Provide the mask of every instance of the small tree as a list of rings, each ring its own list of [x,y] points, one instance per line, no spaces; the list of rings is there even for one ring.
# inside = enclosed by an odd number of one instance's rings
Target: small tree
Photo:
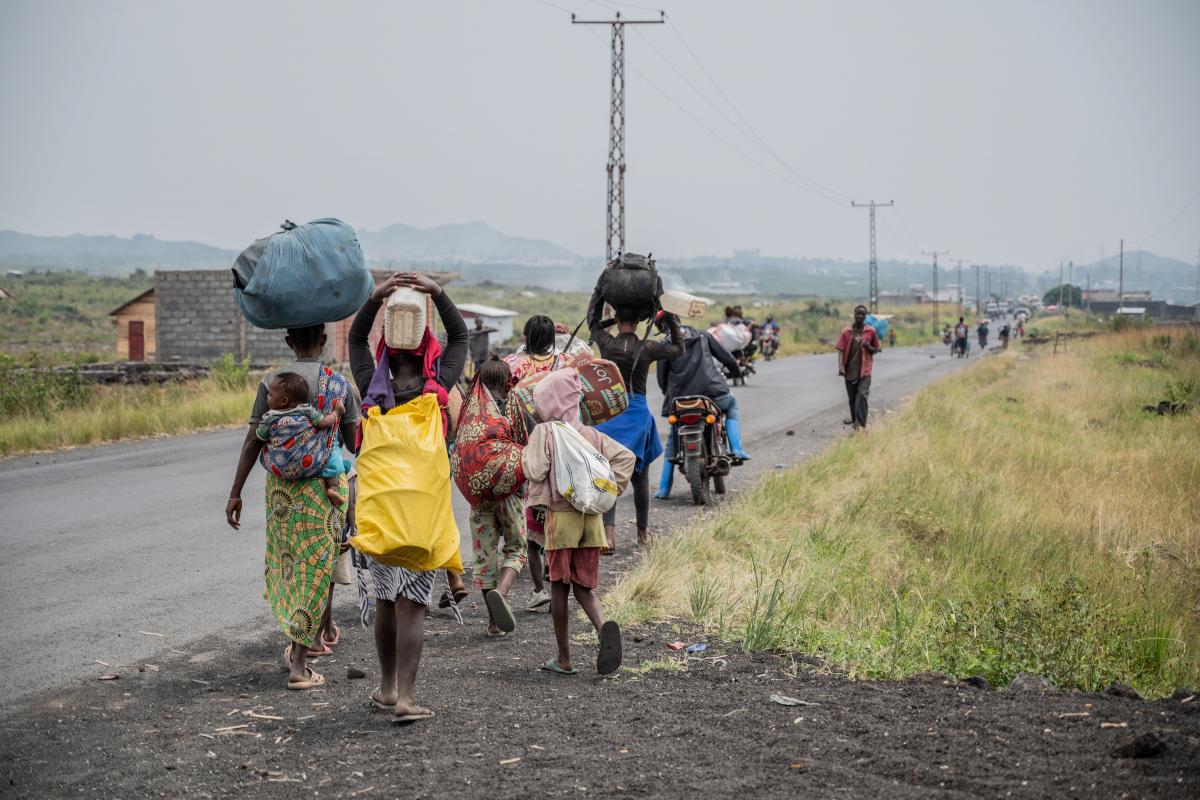
[[[1061,300],[1062,304],[1070,307],[1082,307],[1083,303],[1082,290],[1080,287],[1069,284],[1061,284]],[[1060,301],[1060,287],[1055,287],[1044,293],[1043,302],[1046,305],[1058,305]]]

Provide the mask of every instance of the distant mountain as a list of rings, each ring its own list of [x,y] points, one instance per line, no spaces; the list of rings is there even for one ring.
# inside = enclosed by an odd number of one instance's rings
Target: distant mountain
[[[149,235],[141,234],[130,237],[73,235],[69,236],[40,236],[4,230],[0,234],[0,264],[13,267],[35,267],[73,269],[94,272],[127,272],[139,267],[146,268],[228,267],[236,256],[235,252],[195,242],[160,241]]]
[[[422,229],[402,224],[395,224],[374,232],[359,229],[358,236],[366,256],[373,260],[393,258],[463,258],[483,260],[530,261],[548,260],[553,261],[576,260],[580,257],[566,248],[545,240],[514,237],[500,232],[481,221]]]
[[[1131,251],[1124,254],[1124,286],[1127,291],[1150,291],[1153,299],[1170,301],[1181,304],[1197,303],[1197,265],[1145,251]],[[1086,288],[1089,275],[1092,288],[1118,288],[1120,280],[1120,256],[1112,256],[1087,265],[1076,264],[1071,271],[1074,285]],[[1039,285],[1045,288],[1057,287],[1059,282],[1059,270],[1050,270],[1039,276]]]

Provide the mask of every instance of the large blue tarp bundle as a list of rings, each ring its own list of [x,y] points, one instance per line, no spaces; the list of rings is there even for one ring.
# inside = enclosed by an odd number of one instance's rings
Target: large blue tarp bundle
[[[338,219],[324,218],[299,226],[286,221],[280,232],[256,241],[239,255],[232,269],[237,301],[244,316],[257,327],[267,329],[296,328],[340,320],[353,315],[362,305],[375,287],[353,228]]]
[[[878,317],[873,314],[868,314],[865,319],[866,324],[874,328],[881,341],[886,338],[889,328],[889,321]]]

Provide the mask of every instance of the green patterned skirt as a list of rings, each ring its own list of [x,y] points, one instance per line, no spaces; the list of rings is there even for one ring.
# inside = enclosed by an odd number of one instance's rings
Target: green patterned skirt
[[[327,496],[322,479],[287,480],[268,474],[266,480],[266,541],[264,594],[282,631],[293,641],[306,647],[313,645],[327,600],[334,564],[338,554],[345,521],[343,509],[333,507]],[[341,481],[343,497],[348,495],[344,476]]]

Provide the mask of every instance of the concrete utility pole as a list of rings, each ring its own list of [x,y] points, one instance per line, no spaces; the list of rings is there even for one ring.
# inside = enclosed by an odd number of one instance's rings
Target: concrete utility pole
[[[610,131],[607,170],[606,250],[606,264],[625,251],[625,201],[624,180],[626,168],[625,149],[625,25],[664,24],[665,12],[660,12],[660,20],[624,20],[618,11],[612,20],[578,20],[573,13],[571,17],[572,24],[611,26],[611,64]]]
[[[938,272],[937,259],[939,255],[946,255],[950,251],[922,251],[923,254],[932,256],[933,276],[934,318],[934,329],[935,333],[939,333],[939,325],[940,321],[939,317],[940,299],[938,295]]]
[[[1196,282],[1195,299],[1197,303],[1200,303],[1200,250],[1198,250],[1197,263],[1197,271]]]
[[[1123,258],[1123,237],[1120,241],[1119,264],[1119,276],[1118,311],[1124,307],[1124,281]]]
[[[963,261],[969,261],[969,259],[957,259],[958,300],[959,311],[960,315],[965,315],[965,308],[963,290],[962,271]]]
[[[1091,299],[1090,276],[1090,271],[1086,273],[1086,281],[1087,285],[1085,307],[1087,313],[1090,314],[1091,308]]]
[[[865,207],[869,209],[869,284],[868,305],[872,313],[877,312],[878,300],[878,291],[876,245],[876,220],[875,211],[877,207],[889,207],[894,206],[894,200],[887,203],[877,203],[873,200],[867,203],[852,201],[851,205],[856,208]]]
[[[1072,288],[1067,291],[1068,296],[1067,299],[1067,309],[1066,316],[1069,317],[1069,310],[1073,304],[1072,296],[1073,286],[1073,261],[1068,262],[1067,284]]]
[[[981,265],[974,265],[976,281],[976,314],[982,316],[985,312],[985,306],[982,300],[981,293],[981,285],[980,281],[981,269]]]
[[[1060,313],[1063,313],[1063,263],[1060,259],[1060,282],[1059,286],[1058,309]]]

